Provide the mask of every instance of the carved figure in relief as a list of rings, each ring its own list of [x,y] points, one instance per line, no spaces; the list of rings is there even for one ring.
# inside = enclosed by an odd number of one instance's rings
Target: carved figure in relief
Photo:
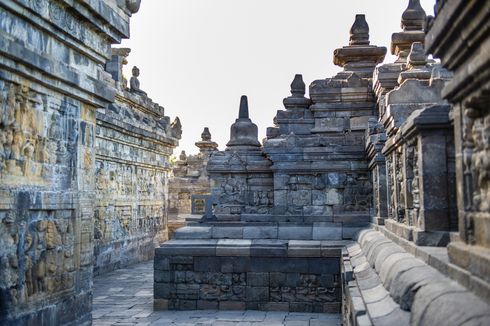
[[[7,116],[5,121],[5,125],[11,125],[15,123],[15,111],[17,107],[16,102],[16,98],[15,91],[16,93],[15,85],[11,84],[9,88],[7,97],[6,101],[7,105]]]
[[[16,160],[20,160],[21,152],[22,148],[23,138],[22,132],[18,129],[14,129],[13,139],[11,149],[12,153],[11,154],[11,159]]]
[[[396,186],[396,190],[395,195],[396,193],[397,198],[395,199],[397,203],[397,209],[396,213],[398,222],[405,223],[405,195],[404,190],[405,186],[405,181],[403,175],[403,168],[402,161],[401,152],[396,152],[395,174]]]
[[[59,115],[57,113],[53,113],[51,116],[51,120],[48,134],[51,139],[57,140],[61,140],[62,138],[62,134]]]
[[[483,119],[479,118],[474,120],[472,131],[472,135],[474,147],[472,158],[472,163],[473,183],[474,187],[473,196],[473,203],[475,208],[479,210],[484,198],[482,193],[484,180],[484,157],[485,153],[484,148],[482,130],[482,120]]]
[[[55,142],[50,142],[47,138],[43,138],[41,139],[42,149],[42,155],[41,162],[45,163],[54,164],[55,164],[57,160],[56,149],[57,151],[57,146]]]
[[[411,184],[412,189],[413,205],[413,219],[412,224],[416,226],[418,225],[419,214],[420,206],[420,196],[419,177],[418,154],[418,149],[417,144],[413,151],[412,163],[413,171],[413,178]]]
[[[8,128],[4,130],[2,129],[1,131],[3,135],[4,139],[3,140],[3,146],[4,156],[5,160],[9,160],[11,158],[12,154],[13,133],[13,131],[9,126]]]
[[[221,196],[224,200],[224,202],[231,203],[239,204],[243,204],[243,200],[241,199],[241,195],[245,187],[244,186],[242,181],[235,178],[228,178],[227,180],[223,182],[221,186],[222,188],[222,192]]]
[[[482,192],[482,204],[480,208],[481,211],[490,211],[490,113],[484,117],[484,125],[482,133],[483,148],[482,153],[482,169],[480,177],[481,181],[480,181]]]
[[[6,158],[7,160],[7,152],[5,146],[6,146],[7,138],[6,130],[4,130],[4,128],[2,124],[0,122],[0,172],[4,170],[6,166],[5,163]]]
[[[29,176],[33,173],[31,173],[31,169],[33,164],[33,158],[34,154],[35,146],[32,139],[28,139],[25,143],[22,149],[22,151],[24,158],[24,163],[23,170],[24,176]]]
[[[394,219],[395,217],[394,211],[395,203],[394,188],[393,190],[394,185],[393,178],[394,178],[393,173],[393,169],[392,156],[388,156],[386,159],[387,182],[387,193],[389,205],[388,206],[388,214],[389,218]]]
[[[472,209],[473,205],[473,198],[474,186],[472,168],[474,143],[473,140],[472,132],[474,120],[474,116],[477,115],[477,111],[471,108],[466,108],[464,112],[463,121],[463,169],[464,180],[465,208],[468,209]]]

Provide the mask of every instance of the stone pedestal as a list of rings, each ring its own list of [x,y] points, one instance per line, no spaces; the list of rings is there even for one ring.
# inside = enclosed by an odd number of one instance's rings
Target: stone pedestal
[[[340,312],[341,301],[340,278],[340,260],[342,243],[322,242],[318,241],[222,239],[208,239],[194,240],[172,240],[162,247],[156,249],[154,297],[155,309],[186,310],[204,309],[241,310],[247,309],[258,310],[334,313]]]

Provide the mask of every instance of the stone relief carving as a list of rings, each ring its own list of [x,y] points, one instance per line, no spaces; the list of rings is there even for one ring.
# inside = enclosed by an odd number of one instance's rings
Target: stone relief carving
[[[62,155],[66,145],[63,140],[64,133],[60,123],[61,122],[60,113],[54,110],[48,110],[45,99],[42,95],[31,90],[26,85],[17,85],[12,83],[0,82],[0,172],[2,176],[21,176],[39,178],[51,176],[52,172],[46,165],[53,165],[57,163],[64,163],[58,159],[58,155]],[[76,142],[76,137],[69,140]]]
[[[396,197],[394,191],[395,191],[394,187],[395,183],[394,180],[393,165],[394,167],[393,160],[393,155],[390,155],[386,157],[387,187],[388,204],[389,202],[388,209],[388,217],[391,219],[396,219],[395,206],[395,201]]]
[[[164,189],[165,172],[149,169],[137,168],[133,166],[107,161],[96,161],[96,193],[100,203],[104,203],[105,206],[100,206],[95,209],[95,222],[94,227],[95,239],[105,243],[124,239],[128,236],[149,233],[156,233],[158,228],[163,222],[162,218],[165,212]],[[134,196],[149,202],[144,205],[125,205],[134,200]]]
[[[16,224],[12,212],[0,212],[4,217],[0,226],[1,239],[9,239],[6,244],[9,249],[3,252],[6,256],[0,257],[2,262],[2,288],[7,288],[13,302],[20,304],[24,303],[32,297],[36,297],[45,294],[54,294],[72,288],[74,284],[74,274],[76,262],[75,251],[75,236],[73,210],[60,210],[56,211],[29,211],[27,223]]]
[[[401,148],[395,152],[394,177],[395,175],[395,196],[396,218],[398,222],[405,223],[406,221],[405,208],[405,194],[404,190],[406,186],[406,182],[404,178],[403,169],[403,160]]]
[[[483,113],[482,111],[470,108],[466,108],[463,123],[463,161],[466,193],[468,196],[466,209],[475,211],[488,212],[490,208],[490,114],[487,112]]]
[[[418,143],[415,139],[413,146],[413,155],[410,157],[413,176],[410,186],[411,186],[412,203],[413,209],[412,208],[411,225],[419,225],[420,197],[419,173],[418,152],[419,148],[418,147]]]
[[[225,179],[221,184],[221,188],[220,201],[227,204],[244,204],[245,202],[243,198],[246,190],[246,183],[244,179],[234,177],[230,177]]]
[[[373,188],[370,180],[367,174],[348,174],[347,177],[344,193],[344,203],[346,211],[360,211],[368,209],[371,205],[372,191]]]
[[[374,170],[373,172],[372,170],[373,189],[374,198],[381,198],[380,191],[378,176],[378,171]],[[373,208],[373,212],[375,217],[379,217],[380,213],[379,211],[379,207],[377,204],[373,204],[372,206]]]
[[[415,153],[417,149],[416,139],[412,139],[405,145],[404,162],[405,160],[404,178],[403,183],[404,189],[401,191],[404,192],[406,210],[404,215],[407,215],[405,219],[405,223],[409,225],[413,225],[416,221],[413,204],[413,191],[414,169],[416,169],[417,163],[415,160]]]

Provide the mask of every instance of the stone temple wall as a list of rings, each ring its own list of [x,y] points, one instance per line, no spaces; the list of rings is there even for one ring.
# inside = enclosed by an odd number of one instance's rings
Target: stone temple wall
[[[137,1],[46,1],[7,0],[0,3],[0,230],[0,323],[17,325],[25,323],[36,324],[90,323],[91,289],[93,263],[96,111],[114,101],[115,91],[103,66],[111,57],[110,45],[129,35],[129,18],[138,8]]]
[[[181,129],[177,118],[172,124],[169,117],[164,115],[164,108],[153,102],[139,87],[137,77],[133,76],[129,89],[122,74],[122,68],[130,49],[113,49],[112,60],[105,66],[114,78],[117,91],[114,103],[96,112],[95,167],[94,249],[94,274],[98,274],[133,263],[151,259],[154,253],[154,247],[167,239],[167,212],[168,176],[170,169],[169,159],[181,136]]]

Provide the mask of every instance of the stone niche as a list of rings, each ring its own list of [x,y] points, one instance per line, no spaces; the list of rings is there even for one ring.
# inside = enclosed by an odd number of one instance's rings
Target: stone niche
[[[152,259],[154,254],[154,247],[168,239],[167,226],[168,179],[171,168],[169,160],[181,136],[181,127],[177,117],[171,124],[170,118],[165,115],[164,108],[153,102],[141,88],[139,80],[139,69],[133,66],[129,88],[121,70],[126,63],[131,49],[123,48],[114,48],[111,59],[106,65],[106,69],[114,78],[116,91],[115,102],[104,109],[99,109],[96,114],[97,124],[95,142],[95,196],[94,219],[94,274],[99,274],[137,262]]]
[[[110,45],[129,35],[129,17],[137,8],[128,9],[125,1],[110,0],[101,2],[43,0],[33,1],[8,0],[0,2],[0,126],[0,325],[91,324],[91,289],[93,270],[95,179],[96,110],[105,107],[114,101],[115,90],[102,66],[111,58]]]
[[[205,127],[201,135],[201,140],[194,144],[199,148],[199,153],[195,155],[187,155],[183,150],[173,167],[173,174],[169,181],[169,197],[168,201],[169,213],[169,236],[171,237],[176,229],[186,225],[186,221],[191,221],[195,219],[200,219],[205,213],[207,208],[211,202],[211,186],[207,170],[207,166],[210,156],[217,150],[218,144],[211,140],[211,135],[209,128]]]

